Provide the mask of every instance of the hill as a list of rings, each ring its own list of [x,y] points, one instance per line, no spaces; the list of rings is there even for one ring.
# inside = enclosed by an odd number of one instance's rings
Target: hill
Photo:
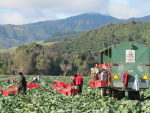
[[[45,43],[42,46],[42,42],[38,42],[39,44],[35,43],[31,43],[27,45],[22,45],[17,47],[15,53],[13,51],[11,54],[7,52],[3,53],[0,53],[0,74],[17,74],[21,71],[25,74],[29,74],[33,75],[37,74],[48,75],[73,75],[73,74],[78,72],[82,75],[86,75],[84,76],[90,75],[90,70],[99,60],[99,51],[111,45],[118,44],[130,41],[132,41],[150,46],[150,22],[146,23],[143,23],[139,21],[135,22],[133,21],[129,21],[131,22],[105,25],[102,27],[87,31],[83,33],[78,37],[67,40],[64,40],[59,42],[55,42]]]
[[[143,23],[139,21],[137,22],[132,21],[125,23],[121,23],[105,25],[104,26],[100,28],[96,28],[92,30],[85,32],[79,37],[75,38],[70,41],[66,41],[60,42],[49,47],[49,50],[55,52],[57,52],[61,54],[67,53],[70,54],[76,54],[80,52],[84,52],[87,50],[91,50],[98,62],[98,59],[99,51],[111,45],[116,44],[122,43],[124,42],[133,41],[138,43],[150,45],[150,22],[148,23]]]
[[[11,47],[13,48],[4,49],[0,49],[0,53],[8,52],[12,52],[16,51],[16,48],[18,47]],[[59,43],[57,42],[53,42],[43,43],[43,41],[39,41],[39,42],[36,43],[39,44],[40,44],[44,46],[48,46],[52,45],[56,43]]]
[[[87,14],[83,14],[71,17],[64,19],[52,21],[46,21],[29,24],[23,25],[0,25],[0,49],[5,49],[18,46],[18,45],[25,44],[33,42],[37,42],[45,39],[51,36],[56,32],[78,31],[88,31],[88,30],[100,27],[104,26],[102,25],[113,23],[113,24],[123,22],[121,23],[126,22],[130,20],[135,20],[135,21],[139,20],[145,22],[149,22],[150,20],[150,16],[148,16],[140,18],[133,18],[126,20],[118,19],[107,15],[103,15],[98,13],[90,13],[92,14],[86,13]]]
[[[58,32],[54,33],[51,37],[44,39],[44,43],[50,42],[54,42],[64,40],[66,37],[67,39],[74,38],[79,36],[84,32],[71,31],[66,32],[62,33]]]

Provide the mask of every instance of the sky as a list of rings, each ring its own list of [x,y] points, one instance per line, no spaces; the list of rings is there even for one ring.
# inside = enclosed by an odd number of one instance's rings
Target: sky
[[[134,17],[141,17],[150,15],[150,0],[0,0],[0,24],[12,24],[19,25],[23,24],[39,22],[39,21],[52,20],[63,19],[68,17],[85,13],[91,13],[91,12],[95,13],[99,13],[112,16],[121,19],[126,19]]]

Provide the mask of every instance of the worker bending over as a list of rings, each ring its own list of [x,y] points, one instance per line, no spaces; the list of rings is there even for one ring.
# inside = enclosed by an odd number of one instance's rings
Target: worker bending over
[[[14,78],[11,79],[13,84],[15,82],[15,78]]]
[[[8,85],[10,83],[10,79],[7,79],[6,82]]]
[[[77,76],[77,74],[76,74],[70,78],[70,84],[74,86],[76,85],[75,80]]]
[[[32,79],[34,80],[31,82],[37,82],[37,77],[33,77]]]
[[[19,82],[15,84],[18,85],[19,84],[19,86],[18,86],[18,93],[20,92],[20,90],[23,90],[24,95],[26,95],[26,87],[27,87],[27,83],[25,78],[22,72],[19,73],[19,75],[21,78]],[[19,84],[20,83],[20,84]]]
[[[77,85],[79,89],[78,94],[79,95],[83,94],[82,93],[83,80],[82,76],[79,75],[81,74],[77,73],[77,76],[75,81],[76,85],[76,87]]]

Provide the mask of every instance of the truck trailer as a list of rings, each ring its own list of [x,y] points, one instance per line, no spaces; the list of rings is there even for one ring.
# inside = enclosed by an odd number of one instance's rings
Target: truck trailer
[[[107,80],[98,81],[94,81],[90,82],[90,86],[93,87],[99,87],[101,95],[105,96],[107,91],[110,97],[115,98],[121,98],[125,96],[125,93],[127,90],[129,99],[140,99],[140,89],[148,89],[149,87],[149,47],[146,45],[139,44],[134,42],[126,42],[128,43],[124,43],[110,46],[100,52],[100,62],[99,62],[101,66],[105,61],[107,63],[109,70],[108,68],[107,76]]]

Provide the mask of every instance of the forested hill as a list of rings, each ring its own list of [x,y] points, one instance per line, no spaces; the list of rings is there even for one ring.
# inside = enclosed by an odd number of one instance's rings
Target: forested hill
[[[118,19],[111,16],[99,14],[100,13],[90,13],[92,14],[87,13],[86,14],[82,14],[80,15],[74,16],[64,19],[52,21],[46,21],[28,24],[26,25],[0,25],[0,49],[6,49],[11,47],[15,47],[22,44],[28,44],[28,43],[40,41],[51,36],[56,32],[78,31],[88,31],[88,30],[100,27],[104,26],[102,25],[113,23],[113,24],[123,22],[123,23],[128,21],[131,20],[135,20],[135,21],[139,20],[143,22],[150,22],[150,16],[148,16],[140,18],[133,18],[126,20]]]
[[[150,22],[148,23],[143,23],[139,21],[135,22],[133,21],[132,21],[125,23],[121,23],[105,25],[103,27],[94,29],[83,33],[81,36],[68,41],[63,41],[54,45],[49,47],[49,50],[55,52],[61,53],[62,54],[66,53],[71,54],[76,54],[80,52],[84,52],[87,50],[91,50],[96,58],[98,58],[95,56],[98,56],[98,52],[106,47],[110,46],[110,45],[122,43],[130,41],[133,41],[138,43],[150,45]]]
[[[132,41],[143,44],[150,45],[150,22],[148,23],[143,23],[139,21],[135,22],[133,21],[129,21],[131,22],[114,24],[104,25],[104,26],[100,28],[96,28],[92,30],[82,33],[79,37],[70,39],[66,39],[62,41],[56,43],[56,44],[44,46],[40,44],[32,43],[28,45],[22,45],[17,47],[15,52],[10,53],[8,52],[4,53],[0,53],[0,74],[17,74],[21,71],[25,74],[31,75],[30,74],[36,75],[34,74],[53,75],[73,75],[78,72],[82,75],[86,76],[90,75],[90,71],[91,67],[94,67],[95,63],[100,60],[98,59],[99,51],[111,45],[116,44]]]
[[[63,32],[65,33],[58,32],[54,33],[51,37],[45,38],[43,42],[45,43],[50,42],[55,42],[63,40],[67,38],[70,39],[70,38],[74,38],[79,36],[84,32],[78,31],[69,31],[67,32]]]

